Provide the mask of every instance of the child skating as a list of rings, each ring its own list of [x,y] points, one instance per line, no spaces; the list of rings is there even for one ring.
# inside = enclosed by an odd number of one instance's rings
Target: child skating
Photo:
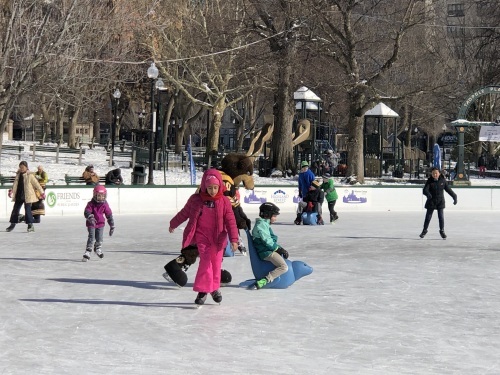
[[[256,280],[255,284],[249,287],[251,289],[260,289],[275,279],[288,271],[288,267],[285,261],[289,256],[288,252],[277,243],[278,238],[271,229],[271,225],[275,222],[280,212],[279,208],[274,204],[270,202],[265,202],[259,208],[259,218],[257,218],[252,233],[253,244],[258,255],[261,260],[268,261],[272,263],[276,268],[270,272],[266,277]]]
[[[325,194],[325,197],[327,201],[330,215],[330,223],[334,222],[339,219],[337,213],[335,210],[335,205],[338,198],[338,194],[335,188],[333,178],[331,178],[330,174],[327,173],[322,176],[323,180],[321,187]]]
[[[109,236],[112,236],[115,228],[114,221],[111,208],[106,200],[107,196],[107,191],[105,187],[101,185],[97,185],[93,190],[93,196],[92,200],[88,202],[84,211],[84,216],[86,219],[86,225],[88,233],[88,236],[86,248],[82,261],[86,262],[89,260],[93,250],[99,258],[103,258],[102,248],[103,236],[106,221],[106,219],[110,227]]]
[[[183,233],[183,248],[196,244],[198,248],[200,262],[198,268],[193,288],[198,294],[194,302],[198,305],[203,305],[209,292],[216,303],[222,302],[222,295],[220,291],[221,271],[223,253],[229,239],[233,253],[238,249],[238,231],[234,214],[230,201],[224,194],[226,189],[220,173],[214,169],[209,169],[203,175],[199,191],[191,196],[185,205],[170,221],[169,232],[173,233],[178,226],[188,219],[188,223]]]

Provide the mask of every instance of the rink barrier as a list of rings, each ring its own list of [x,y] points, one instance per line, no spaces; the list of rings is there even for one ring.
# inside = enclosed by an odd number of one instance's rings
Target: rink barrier
[[[108,187],[108,200],[115,214],[163,214],[170,215],[174,214],[183,207],[190,195],[194,193],[196,187],[183,185],[127,186]],[[424,211],[425,198],[422,194],[422,186],[336,186],[339,197],[335,208],[338,212],[361,211]],[[272,202],[279,206],[282,213],[295,213],[298,201],[298,188],[293,186],[265,185],[267,186],[256,186],[253,192],[240,187],[241,204],[247,215],[258,216],[258,207],[265,202]],[[86,204],[92,197],[93,186],[73,186],[56,185],[47,187],[45,204],[46,215],[57,216],[83,215],[83,211]],[[445,193],[446,204],[447,210],[500,210],[500,187],[493,187],[480,186],[476,187],[453,187],[458,197],[458,203],[455,207],[451,198]],[[0,217],[9,218],[13,204],[7,195],[9,187],[0,187]],[[327,211],[326,201],[322,209]]]

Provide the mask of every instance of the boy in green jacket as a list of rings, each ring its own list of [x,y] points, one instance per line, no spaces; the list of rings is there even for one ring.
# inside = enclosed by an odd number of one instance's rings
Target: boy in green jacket
[[[334,208],[337,200],[338,199],[338,195],[334,186],[334,182],[330,175],[331,174],[326,173],[322,176],[323,180],[323,184],[321,185],[321,189],[325,192],[325,196],[328,203],[328,207],[330,214],[330,222],[332,223],[338,219],[337,213]]]
[[[270,202],[265,202],[259,208],[259,216],[261,217],[256,219],[256,223],[253,228],[252,233],[252,237],[254,246],[260,259],[271,262],[276,268],[273,270],[265,277],[256,281],[254,285],[255,289],[260,289],[281,275],[288,271],[288,267],[285,261],[288,257],[288,252],[280,246],[278,245],[277,240],[278,238],[271,229],[270,225],[275,222],[280,212],[279,208],[274,204]]]

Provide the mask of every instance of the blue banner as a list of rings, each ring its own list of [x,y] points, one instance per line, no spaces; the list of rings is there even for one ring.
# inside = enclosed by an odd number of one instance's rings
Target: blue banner
[[[191,136],[189,136],[188,149],[188,153],[190,165],[190,169],[191,185],[196,185],[196,170],[193,158],[191,143]]]
[[[441,152],[440,148],[438,144],[435,144],[433,148],[433,167],[435,167],[441,170],[441,163],[442,165],[441,158]]]

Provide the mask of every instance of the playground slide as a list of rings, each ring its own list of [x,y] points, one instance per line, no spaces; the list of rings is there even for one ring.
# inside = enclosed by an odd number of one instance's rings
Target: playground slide
[[[246,155],[247,156],[255,156],[260,154],[266,142],[270,140],[274,128],[274,124],[266,123],[263,127],[258,133],[252,142]]]
[[[267,122],[259,132],[252,142],[246,155],[249,156],[255,156],[261,153],[264,146],[267,141],[269,141],[272,136],[274,125]],[[292,147],[296,146],[304,141],[309,139],[311,135],[311,128],[310,121],[306,119],[299,120],[299,122],[296,130],[292,140]]]
[[[311,134],[310,130],[311,128],[310,121],[306,119],[303,119],[299,121],[299,122],[292,141],[292,147],[294,147],[299,144],[306,140],[308,140]]]

